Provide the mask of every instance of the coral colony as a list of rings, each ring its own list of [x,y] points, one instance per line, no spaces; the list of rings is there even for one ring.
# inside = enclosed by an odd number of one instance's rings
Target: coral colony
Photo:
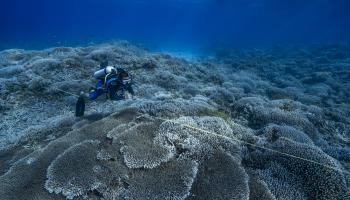
[[[70,48],[62,47],[38,51],[6,50],[0,52],[0,118],[0,199],[7,199],[207,199],[294,199],[349,199],[350,185],[350,47],[339,45],[320,45],[262,49],[245,49],[234,51],[221,51],[211,57],[188,60],[165,54],[149,52],[124,41],[117,42],[85,47]],[[88,90],[94,83],[93,72],[99,69],[99,64],[107,60],[111,65],[126,68],[132,77],[137,98],[111,102],[101,95],[96,102],[87,102],[85,117],[74,117],[74,107],[77,97],[61,92],[61,90],[76,94]]]

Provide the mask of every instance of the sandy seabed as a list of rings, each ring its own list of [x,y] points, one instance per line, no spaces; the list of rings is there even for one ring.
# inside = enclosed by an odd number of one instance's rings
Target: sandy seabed
[[[126,42],[117,42],[78,48],[60,47],[37,51],[11,49],[0,52],[0,199],[175,199],[335,199],[346,200],[350,198],[350,47],[342,45],[318,45],[257,49],[223,50],[210,57],[187,60],[166,54],[150,52]],[[133,78],[136,99],[113,102],[102,96],[93,102],[88,102],[85,117],[75,118],[74,113],[76,97],[62,93],[58,89],[77,94],[81,91],[87,91],[94,85],[93,72],[99,69],[99,63],[106,60],[111,64],[128,70]]]

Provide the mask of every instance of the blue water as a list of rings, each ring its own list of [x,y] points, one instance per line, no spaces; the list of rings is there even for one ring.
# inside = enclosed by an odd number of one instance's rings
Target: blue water
[[[319,43],[340,42],[345,43],[350,40],[350,1],[346,0],[0,0],[0,48],[27,48],[31,49],[67,45],[80,45],[103,42],[119,39],[124,39],[153,48],[191,49],[246,46],[255,46],[293,43]]]

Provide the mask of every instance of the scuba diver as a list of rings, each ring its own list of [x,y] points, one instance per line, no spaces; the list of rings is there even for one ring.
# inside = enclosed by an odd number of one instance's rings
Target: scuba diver
[[[94,73],[94,78],[98,79],[95,88],[91,89],[89,93],[81,92],[76,105],[76,116],[80,117],[84,115],[85,107],[85,97],[89,100],[94,100],[103,94],[106,94],[106,98],[113,100],[121,100],[126,99],[126,92],[128,92],[134,100],[134,91],[132,87],[131,80],[130,76],[129,76],[128,72],[121,68],[116,68],[112,66],[108,66],[108,63],[104,62],[100,66],[102,68]]]
[[[90,100],[95,100],[95,99],[103,94],[106,94],[106,97],[112,100],[120,100],[125,99],[125,93],[126,91],[130,93],[133,97],[134,93],[133,89],[131,85],[131,80],[128,73],[124,70],[125,69],[119,68],[115,69],[115,68],[111,66],[107,66],[106,68],[99,70],[94,73],[94,77],[99,80],[98,81],[94,89],[93,89],[85,96]]]

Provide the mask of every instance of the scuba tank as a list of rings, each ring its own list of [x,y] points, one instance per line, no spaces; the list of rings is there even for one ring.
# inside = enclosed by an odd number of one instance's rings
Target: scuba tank
[[[102,77],[104,77],[108,74],[114,71],[116,71],[116,69],[112,66],[108,66],[95,72],[94,75],[95,78],[98,79]]]

